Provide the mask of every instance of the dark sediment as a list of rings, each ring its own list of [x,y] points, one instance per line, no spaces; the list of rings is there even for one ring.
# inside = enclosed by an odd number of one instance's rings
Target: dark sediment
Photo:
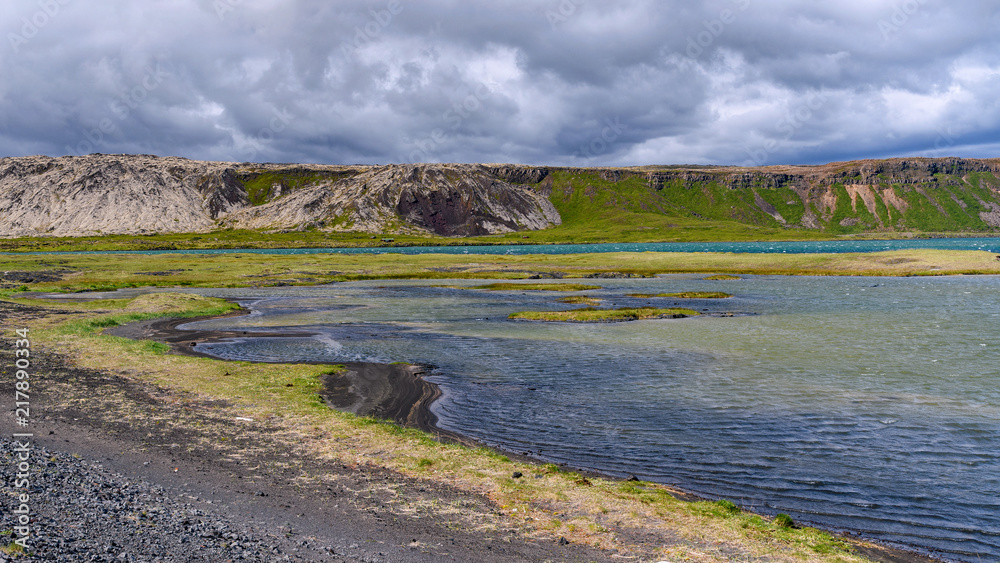
[[[328,374],[321,379],[324,387],[320,394],[331,407],[361,416],[371,416],[393,421],[401,425],[418,429],[434,434],[441,439],[469,444],[474,442],[458,434],[440,429],[436,426],[437,418],[430,410],[430,405],[442,394],[438,386],[423,379],[424,367],[405,363],[391,364],[368,362],[337,363],[346,369],[340,372]],[[227,315],[208,317],[154,319],[106,329],[105,334],[135,339],[149,339],[169,344],[176,354],[219,359],[198,349],[201,344],[251,337],[306,337],[314,334],[307,332],[266,332],[203,330],[177,328],[182,325],[203,320],[248,314],[244,309]],[[299,362],[318,365],[323,362]]]

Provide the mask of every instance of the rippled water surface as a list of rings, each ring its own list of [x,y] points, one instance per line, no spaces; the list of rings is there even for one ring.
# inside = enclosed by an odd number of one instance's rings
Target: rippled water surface
[[[766,513],[787,512],[796,519],[835,529],[863,531],[876,539],[943,550],[956,559],[971,561],[1000,559],[1000,297],[1000,278],[990,276],[922,278],[750,277],[734,282],[708,282],[697,276],[666,276],[654,279],[596,281],[605,288],[585,293],[605,299],[604,306],[639,304],[679,305],[738,315],[602,324],[508,322],[507,315],[519,310],[572,308],[555,301],[565,294],[546,292],[492,292],[432,287],[443,282],[363,282],[313,288],[199,291],[241,300],[256,311],[252,316],[199,323],[201,328],[273,329],[283,327],[320,332],[315,338],[245,340],[213,346],[211,352],[226,358],[281,360],[365,360],[422,362],[437,366],[432,378],[445,392],[434,408],[444,427],[508,449],[575,466],[668,483],[713,497],[724,497]],[[625,294],[703,290],[734,293],[732,300],[631,299]]]

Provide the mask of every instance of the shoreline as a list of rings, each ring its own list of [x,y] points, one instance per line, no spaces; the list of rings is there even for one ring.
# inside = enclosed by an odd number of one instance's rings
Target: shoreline
[[[407,364],[386,364],[374,362],[339,362],[299,361],[298,364],[343,366],[345,370],[338,374],[328,374],[322,378],[323,390],[319,393],[330,408],[362,416],[368,416],[392,421],[405,427],[415,428],[433,435],[439,439],[476,447],[482,445],[468,437],[437,427],[437,418],[430,409],[431,404],[442,395],[440,387],[420,377],[426,370],[426,366]],[[180,329],[180,325],[202,321],[248,315],[250,310],[242,309],[222,315],[194,317],[169,317],[135,322],[103,330],[104,334],[138,340],[142,339],[158,341],[169,345],[173,353],[221,361],[229,360],[199,350],[198,346],[205,343],[228,341],[241,338],[256,338],[307,337],[316,334],[309,332],[264,332]],[[290,363],[253,360],[250,363]]]
[[[143,249],[127,248],[107,249],[94,251],[82,250],[62,250],[26,249],[0,250],[0,255],[78,253],[96,252],[101,253],[144,253],[202,251],[214,251],[236,252],[241,250],[260,251],[348,249],[372,249],[376,250],[400,248],[451,247],[538,246],[552,246],[586,244],[622,244],[609,241],[575,242],[571,240],[526,242],[519,239],[482,240],[491,235],[485,235],[474,241],[458,242],[448,238],[428,241],[405,241],[381,244],[364,241],[354,244],[335,246],[275,246],[249,241],[250,245],[236,246],[228,245],[178,246],[176,241],[162,243],[158,246]],[[808,236],[768,239],[682,240],[644,240],[628,242],[624,244],[660,244],[689,243],[693,244],[716,243],[729,244],[751,242],[783,243],[788,242],[832,242],[848,240],[895,241],[918,240],[1000,238],[1000,230],[978,232],[931,232],[903,231],[881,232],[877,231],[829,235],[816,237]],[[20,237],[6,236],[0,238],[0,248],[10,248],[8,241],[29,243],[37,240],[42,244],[49,242],[46,237]],[[198,237],[206,233],[190,233]],[[126,235],[108,235],[113,237]]]
[[[340,460],[318,455],[303,444],[312,437],[292,432],[275,417],[241,418],[245,412],[224,399],[193,393],[98,365],[88,367],[50,343],[32,341],[32,367],[39,377],[33,389],[31,474],[32,487],[32,548],[26,556],[4,552],[5,542],[0,542],[0,561],[128,560],[133,561],[335,561],[339,563],[477,561],[487,563],[608,560],[607,554],[592,546],[529,536],[508,525],[488,495],[451,484],[407,475],[371,459]],[[0,322],[23,325],[52,313],[48,309],[0,301]],[[12,484],[16,467],[9,439],[0,442],[0,477]],[[439,504],[463,506],[461,515],[426,508]],[[0,531],[14,525],[10,510],[0,510]],[[0,358],[13,362],[13,351],[0,348]],[[0,389],[13,394],[13,383],[5,378]]]
[[[415,428],[430,434],[440,441],[458,443],[471,447],[484,447],[500,452],[509,458],[534,465],[544,464],[544,460],[485,444],[466,436],[437,427],[437,418],[429,408],[442,394],[439,386],[421,378],[427,366],[407,364],[386,364],[371,362],[347,362],[332,364],[328,362],[302,361],[293,363],[316,365],[338,365],[347,368],[343,374],[330,374],[322,378],[323,389],[320,394],[330,408],[363,416],[368,416],[392,421],[404,427]],[[222,361],[228,360],[196,349],[198,344],[250,337],[304,337],[316,334],[307,332],[260,332],[180,329],[180,325],[208,320],[248,315],[250,311],[242,308],[228,314],[185,318],[170,317],[136,322],[106,329],[105,334],[135,339],[149,339],[169,344],[173,353]],[[918,546],[898,547],[875,543],[850,532],[834,532],[827,530],[852,546],[860,554],[880,563],[940,563],[945,560],[918,552]],[[661,484],[677,500],[695,502],[713,499]],[[596,471],[561,465],[584,476],[619,481],[627,480]],[[289,363],[281,362],[249,361],[253,363]]]

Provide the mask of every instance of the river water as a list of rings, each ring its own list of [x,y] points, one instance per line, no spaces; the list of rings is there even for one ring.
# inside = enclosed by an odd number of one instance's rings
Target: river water
[[[509,322],[506,317],[514,311],[573,308],[556,302],[561,292],[497,292],[436,287],[441,284],[474,285],[477,281],[373,281],[304,288],[188,290],[237,300],[255,311],[252,315],[198,323],[200,328],[247,330],[295,329],[318,332],[314,338],[250,338],[211,345],[209,352],[233,360],[406,361],[436,365],[429,379],[439,384],[445,395],[433,406],[442,427],[543,460],[669,484],[766,513],[786,512],[798,521],[857,532],[877,540],[938,550],[959,561],[1000,560],[1000,276],[898,278],[746,276],[738,281],[707,281],[693,275],[666,275],[654,279],[595,280],[603,289],[584,292],[614,307],[643,304],[688,306],[707,312],[733,315],[606,324]],[[724,300],[640,299],[626,294],[722,290],[735,296]]]
[[[971,250],[1000,252],[1000,237],[971,237],[967,238],[924,238],[877,240],[842,239],[825,241],[723,242],[608,243],[592,244],[552,244],[546,245],[528,244],[476,246],[442,246],[322,248],[261,249],[152,250],[130,251],[110,251],[28,252],[23,254],[218,254],[238,253],[300,255],[333,253],[348,254],[467,254],[500,255],[563,254],[623,252],[723,252],[746,253],[785,253],[789,254],[871,252],[911,249]],[[4,252],[0,254],[22,254]]]

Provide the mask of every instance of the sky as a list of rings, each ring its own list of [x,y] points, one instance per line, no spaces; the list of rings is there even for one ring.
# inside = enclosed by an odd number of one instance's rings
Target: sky
[[[10,0],[0,5],[0,156],[137,153],[220,161],[379,164],[407,162],[495,162],[571,166],[818,164],[845,160],[907,156],[1000,157],[1000,3],[977,0],[719,0],[703,1],[493,0],[489,2],[446,0]]]

